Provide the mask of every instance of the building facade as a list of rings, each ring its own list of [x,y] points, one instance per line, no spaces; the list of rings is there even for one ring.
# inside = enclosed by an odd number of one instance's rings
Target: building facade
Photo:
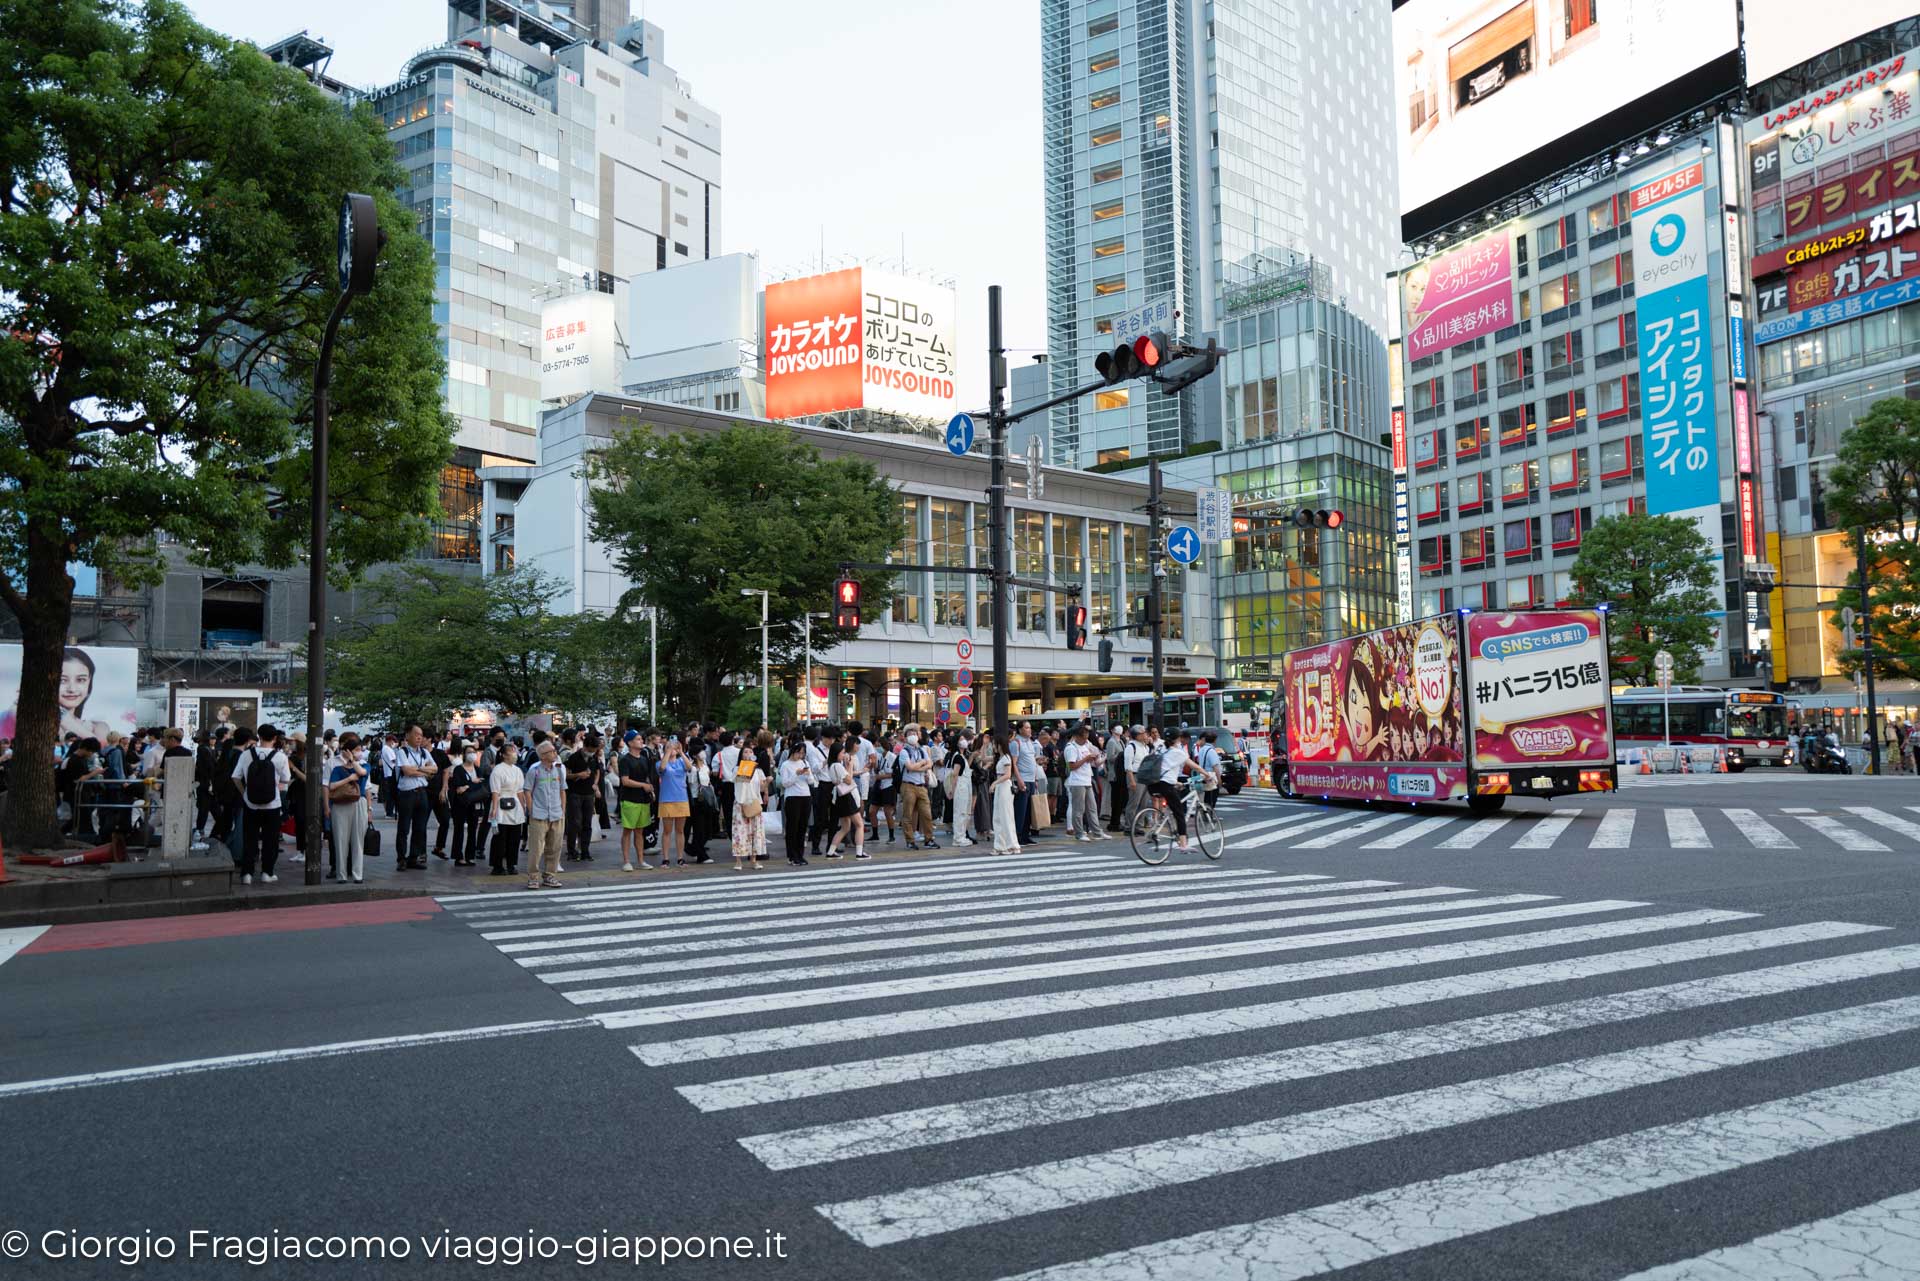
[[[1229,7],[1188,0],[1123,5],[1116,0],[1046,0],[1041,9],[1049,341],[1053,389],[1062,393],[1088,378],[1095,355],[1115,344],[1129,314],[1159,303],[1178,314],[1178,333],[1193,338],[1216,333],[1229,291],[1308,257],[1325,267],[1332,297],[1384,333],[1384,282],[1396,245],[1387,12],[1383,7],[1258,0]],[[1222,403],[1217,386],[1203,385],[1172,399],[1143,388],[1120,387],[1051,411],[1051,457],[1064,466],[1177,453],[1199,441],[1222,440]],[[1318,68],[1344,67],[1339,76],[1318,75]]]
[[[442,521],[426,554],[435,560],[480,565],[489,559],[481,470],[533,462],[541,408],[541,309],[545,298],[586,288],[620,295],[633,277],[714,255],[719,245],[719,121],[663,61],[663,35],[650,23],[612,22],[626,6],[599,0],[559,8],[504,0],[456,0],[448,6],[449,43],[411,58],[400,80],[365,95],[388,127],[411,185],[399,194],[414,207],[438,264],[436,311],[447,361],[447,405],[459,420],[456,455],[442,479]]]
[[[991,647],[991,601],[982,575],[956,572],[899,576],[890,600],[869,602],[870,623],[851,639],[816,631],[819,660],[813,685],[827,686],[832,717],[933,719],[937,686],[952,679],[959,641],[975,645],[976,700],[991,707],[990,677],[980,673]],[[725,431],[739,416],[615,395],[593,395],[546,414],[538,462],[524,473],[499,478],[520,512],[513,534],[517,562],[556,576],[564,586],[555,609],[610,612],[632,585],[587,531],[588,487],[582,460],[635,421],[668,431]],[[1095,636],[1138,610],[1149,587],[1144,486],[1140,480],[1046,468],[1045,494],[1030,500],[1016,487],[1009,501],[1010,561],[1016,574],[1080,586]],[[896,487],[908,532],[896,560],[958,569],[987,565],[987,460],[978,454],[956,459],[928,440],[788,424],[826,457],[857,456],[869,462]],[[1097,647],[1066,649],[1066,593],[1011,591],[1009,698],[1016,714],[1084,706],[1097,694],[1148,687],[1147,638],[1117,633],[1114,672],[1098,672]],[[1217,674],[1208,576],[1174,569],[1165,595],[1167,671],[1175,689]]]
[[[1774,628],[1773,679],[1801,695],[1803,706],[1847,714],[1863,701],[1838,660],[1847,643],[1832,614],[1855,567],[1855,552],[1826,509],[1826,477],[1848,428],[1882,398],[1920,399],[1920,18],[1908,18],[1842,43],[1756,87],[1744,136],[1752,195],[1747,232],[1755,299],[1761,415],[1773,447],[1774,525],[1769,541],[1782,584],[1769,601]],[[1920,695],[1910,682],[1882,682],[1880,707],[1892,715],[1920,716]]]

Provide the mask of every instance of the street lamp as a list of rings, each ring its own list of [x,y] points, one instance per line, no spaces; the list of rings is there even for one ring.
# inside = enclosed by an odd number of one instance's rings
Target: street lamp
[[[768,608],[769,592],[764,589],[742,588],[739,593],[744,597],[760,595],[762,606],[761,628],[762,652],[761,675],[760,685],[762,693],[762,727],[770,728],[769,721],[768,686]]]
[[[338,297],[327,321],[314,372],[313,436],[311,453],[308,680],[305,885],[322,885],[323,819],[327,788],[323,775],[322,738],[324,734],[326,591],[328,512],[329,396],[333,354],[338,331],[351,300],[372,288],[378,254],[384,242],[372,196],[349,192],[342,199],[337,237]]]

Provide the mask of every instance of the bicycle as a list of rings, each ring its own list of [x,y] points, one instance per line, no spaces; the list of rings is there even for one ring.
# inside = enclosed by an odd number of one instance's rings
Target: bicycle
[[[1152,807],[1142,809],[1135,817],[1129,831],[1130,842],[1137,857],[1149,866],[1162,865],[1176,848],[1177,832],[1165,798],[1155,794]],[[1204,803],[1205,779],[1199,775],[1192,775],[1184,802],[1187,824],[1202,853],[1210,860],[1218,860],[1224,852],[1224,833],[1216,816]]]

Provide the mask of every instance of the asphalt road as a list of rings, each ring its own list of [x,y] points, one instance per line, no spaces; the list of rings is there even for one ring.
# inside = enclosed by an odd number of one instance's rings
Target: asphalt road
[[[647,1270],[700,1278],[1274,1278],[1867,1278],[1920,1276],[1920,781],[1752,775],[1630,782],[1618,796],[1513,803],[1497,818],[1287,802],[1252,792],[1226,802],[1227,856],[1143,867],[1119,844],[1046,843],[1012,861],[959,852],[796,869],[641,874],[617,886],[75,927],[0,940],[0,1102],[8,1143],[0,1190],[6,1277],[126,1276],[117,1262],[45,1257],[117,1233],[124,1251],[174,1247],[143,1275],[246,1273],[249,1263],[211,1257],[194,1230],[286,1247],[381,1236],[385,1258],[270,1261],[271,1276],[332,1277],[499,1272],[452,1252],[554,1248],[556,1256],[505,1269],[523,1275],[581,1275],[577,1249],[640,1238],[698,1251],[716,1237],[780,1257],[646,1261]]]

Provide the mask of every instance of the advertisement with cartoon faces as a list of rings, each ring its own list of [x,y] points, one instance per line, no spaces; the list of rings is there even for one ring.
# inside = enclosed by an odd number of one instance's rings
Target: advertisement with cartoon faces
[[[1459,622],[1453,615],[1442,616],[1291,653],[1285,657],[1286,704],[1291,786],[1298,792],[1387,799],[1456,799],[1466,796],[1465,730],[1459,682]]]

